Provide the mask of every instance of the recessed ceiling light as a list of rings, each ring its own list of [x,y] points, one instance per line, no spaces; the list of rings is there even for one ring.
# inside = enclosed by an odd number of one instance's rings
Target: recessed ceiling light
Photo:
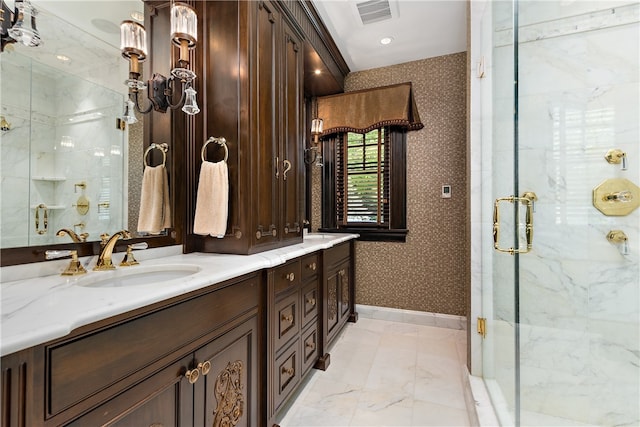
[[[130,14],[131,18],[137,21],[142,22],[144,21],[144,15],[142,12],[136,11],[132,11]]]
[[[380,43],[384,45],[388,45],[389,44],[393,41],[393,37],[382,37],[384,38],[380,39]]]
[[[321,70],[320,69],[317,69],[313,72],[317,75],[320,75],[321,74]]]
[[[67,62],[71,60],[68,56],[60,54],[58,55],[56,55],[56,57],[59,61],[63,62]]]

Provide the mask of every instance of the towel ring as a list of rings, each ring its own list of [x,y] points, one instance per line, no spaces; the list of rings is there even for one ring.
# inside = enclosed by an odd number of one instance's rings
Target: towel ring
[[[218,138],[214,137],[210,137],[205,143],[202,148],[201,153],[201,158],[204,163],[205,159],[206,148],[209,143],[214,142],[222,146],[223,147],[225,152],[224,159],[225,163],[228,159],[228,148],[226,144],[226,139],[223,137]]]
[[[161,151],[163,155],[163,159],[162,164],[164,167],[166,163],[166,153],[168,150],[168,145],[167,143],[155,144],[157,143],[152,143],[145,151],[143,156],[144,158],[144,163],[145,167],[148,167],[147,158],[148,153],[153,149],[157,149]]]

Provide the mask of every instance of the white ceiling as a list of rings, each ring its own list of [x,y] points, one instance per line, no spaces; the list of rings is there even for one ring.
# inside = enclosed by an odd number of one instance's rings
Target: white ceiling
[[[313,3],[352,72],[402,63],[432,57],[461,52],[466,50],[466,15],[467,5],[466,0],[389,0],[392,18],[386,20],[363,25],[356,4],[367,0],[313,0]],[[384,37],[393,37],[393,42],[388,45],[382,45],[379,40]]]

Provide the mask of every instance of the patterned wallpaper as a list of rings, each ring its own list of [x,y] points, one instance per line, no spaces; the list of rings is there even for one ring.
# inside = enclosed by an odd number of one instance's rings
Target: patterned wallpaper
[[[128,175],[129,179],[128,198],[128,230],[137,236],[137,228],[140,205],[141,189],[142,178],[144,170],[144,163],[143,154],[145,149],[143,132],[144,124],[144,118],[138,113],[138,122],[128,126]]]
[[[408,233],[406,243],[368,242],[356,242],[356,303],[370,305],[466,316],[466,294],[469,282],[468,257],[469,240],[465,230],[467,194],[466,173],[466,52],[454,54],[348,74],[345,84],[345,92],[411,81],[421,120],[425,126],[422,130],[409,132],[407,140],[407,187]],[[312,222],[314,229],[320,225],[320,171],[313,170]],[[452,185],[452,199],[441,199],[441,187],[444,183]]]

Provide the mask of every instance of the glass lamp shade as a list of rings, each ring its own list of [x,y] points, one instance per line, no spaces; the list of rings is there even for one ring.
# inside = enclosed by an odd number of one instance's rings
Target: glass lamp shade
[[[195,47],[197,40],[197,15],[194,9],[189,5],[182,3],[176,3],[172,6],[170,15],[171,27],[171,38],[174,44],[181,46],[182,42],[186,40],[188,48]]]
[[[322,134],[323,130],[323,119],[319,118],[316,118],[312,120],[311,127],[311,134],[314,135],[318,135]]]
[[[196,97],[196,91],[191,87],[187,87],[185,90],[185,102],[182,108],[182,111],[190,115],[194,115],[199,114],[200,110],[197,104]]]
[[[125,103],[124,113],[122,117],[122,120],[128,124],[132,124],[138,122],[138,120],[136,116],[135,117],[134,105],[133,100],[132,102],[129,98]]]
[[[17,19],[15,23],[8,31],[10,37],[28,47],[35,47],[43,44],[36,26],[36,17],[37,11],[28,0],[25,1],[15,2],[16,5]]]
[[[120,26],[121,42],[121,52],[123,57],[130,60],[134,55],[137,60],[141,62],[145,60],[147,56],[146,32],[144,27],[136,22],[127,20],[122,22]]]

